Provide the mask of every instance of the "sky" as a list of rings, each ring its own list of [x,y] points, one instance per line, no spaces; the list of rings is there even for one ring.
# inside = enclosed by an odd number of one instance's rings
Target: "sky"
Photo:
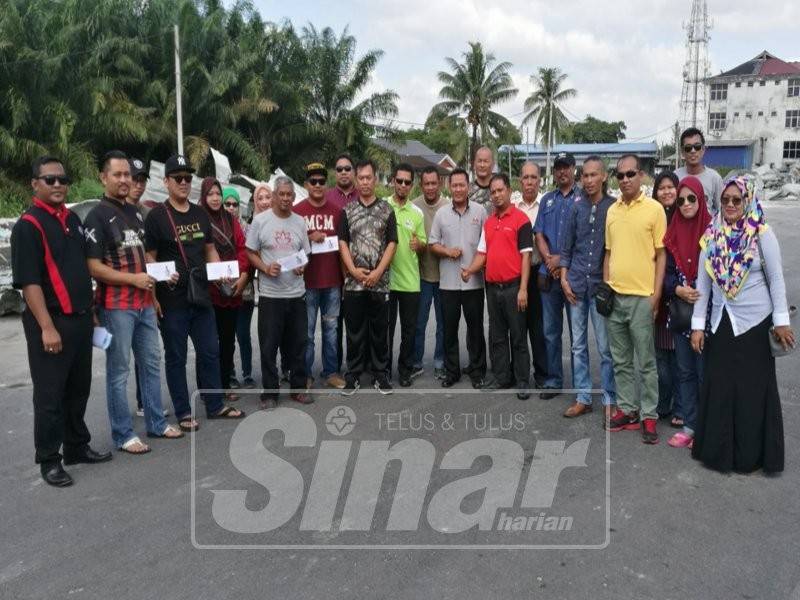
[[[564,105],[569,119],[578,121],[589,114],[607,121],[625,121],[628,141],[669,140],[669,129],[678,118],[683,66],[686,58],[686,33],[682,26],[689,18],[692,0],[616,0],[612,2],[580,0],[545,2],[538,0],[405,0],[401,2],[354,0],[276,2],[272,0],[253,0],[255,7],[266,21],[290,20],[298,29],[311,21],[318,30],[330,25],[339,34],[346,26],[357,41],[359,54],[369,48],[385,51],[367,91],[391,89],[399,94],[397,125],[403,128],[421,126],[439,93],[438,71],[446,69],[445,56],[461,62],[469,41],[480,41],[498,60],[512,62],[511,75],[519,93],[515,99],[496,108],[519,127],[525,98],[534,90],[529,77],[540,67],[558,67],[568,75],[567,85],[578,90],[578,96]],[[783,60],[800,60],[797,25],[800,21],[800,3],[787,0],[707,0],[712,25],[709,54],[712,75],[749,60],[765,49]]]

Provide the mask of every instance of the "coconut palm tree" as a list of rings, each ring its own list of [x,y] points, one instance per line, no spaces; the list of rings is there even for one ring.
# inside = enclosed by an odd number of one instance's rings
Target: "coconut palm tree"
[[[469,49],[462,55],[465,60],[461,63],[450,57],[445,59],[451,72],[438,72],[438,79],[443,85],[438,95],[442,101],[432,107],[426,124],[430,129],[444,120],[455,119],[464,130],[470,132],[470,145],[469,156],[472,157],[480,143],[491,144],[500,132],[514,127],[510,121],[492,109],[496,105],[514,98],[519,91],[514,87],[509,71],[512,65],[508,62],[497,63],[492,53],[485,53],[480,42],[469,42]]]
[[[560,136],[562,131],[569,123],[560,106],[565,100],[576,97],[577,91],[572,88],[562,89],[567,76],[556,67],[543,67],[538,69],[538,75],[531,75],[531,81],[534,86],[534,90],[524,103],[525,115],[522,122],[523,125],[535,120],[534,127],[534,141],[540,140],[545,147],[550,147]]]

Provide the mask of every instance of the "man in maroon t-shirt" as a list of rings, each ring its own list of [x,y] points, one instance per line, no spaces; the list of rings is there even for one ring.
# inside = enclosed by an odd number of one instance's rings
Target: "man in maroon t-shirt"
[[[308,318],[308,341],[306,353],[306,370],[308,377],[308,387],[312,386],[317,312],[321,314],[322,346],[322,369],[321,376],[329,386],[339,389],[344,387],[345,381],[337,372],[337,332],[341,298],[342,274],[336,235],[342,212],[342,206],[326,198],[325,187],[328,170],[320,163],[310,163],[306,169],[305,187],[309,194],[308,198],[295,206],[294,211],[305,219],[312,251],[304,273],[306,289],[306,302]]]

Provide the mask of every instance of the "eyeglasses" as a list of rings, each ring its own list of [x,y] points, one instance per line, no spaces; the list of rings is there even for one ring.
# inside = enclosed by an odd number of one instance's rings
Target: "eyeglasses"
[[[57,182],[62,185],[69,185],[71,182],[71,178],[65,175],[61,176],[55,175],[36,176],[35,179],[43,181],[47,186],[53,186]]]
[[[731,205],[737,207],[741,206],[742,202],[743,202],[743,198],[738,196],[726,196],[724,194],[721,198],[721,206]]]
[[[224,205],[225,207],[232,208],[238,207],[238,203],[234,202],[226,202]]]
[[[338,166],[334,168],[337,173],[347,172],[351,172],[352,170],[352,166]]]
[[[179,184],[186,183],[191,183],[193,177],[190,173],[189,175],[170,175],[169,177]]]
[[[395,182],[400,185],[409,186],[413,183],[413,179],[404,179],[395,177]]]
[[[685,153],[689,153],[693,151],[699,152],[703,147],[703,143],[697,143],[693,144],[687,144],[683,146],[683,150]]]
[[[326,179],[322,178],[310,178],[306,181],[312,186],[324,186],[326,182]]]
[[[695,204],[697,202],[697,198],[694,194],[690,194],[684,197],[679,196],[677,199],[677,206],[680,207],[684,205],[687,202],[691,204]]]
[[[626,178],[628,179],[632,179],[638,175],[638,171],[632,170],[625,172],[618,172],[614,175],[619,182]]]

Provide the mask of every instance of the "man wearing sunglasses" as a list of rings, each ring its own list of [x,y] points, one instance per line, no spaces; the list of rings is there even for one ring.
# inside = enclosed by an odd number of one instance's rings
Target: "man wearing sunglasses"
[[[702,131],[694,127],[690,127],[681,133],[680,140],[680,151],[685,164],[674,172],[680,181],[689,174],[700,179],[713,214],[718,212],[720,207],[719,203],[722,190],[722,179],[717,171],[703,164],[703,159],[705,152],[705,140]]]
[[[659,202],[647,196],[641,189],[643,175],[638,156],[630,154],[621,157],[616,164],[616,177],[619,182],[621,196],[609,209],[606,217],[603,277],[615,293],[612,311],[606,321],[609,344],[614,365],[615,384],[617,389],[617,408],[611,416],[608,427],[611,432],[641,429],[643,443],[654,444],[658,442],[656,427],[658,396],[658,385],[654,341],[654,320],[659,306],[666,261],[663,239],[666,231],[666,216]],[[640,398],[635,398],[635,374],[638,370],[640,378]]]
[[[340,389],[344,387],[344,380],[338,372],[336,343],[341,301],[341,287],[343,282],[337,240],[333,249],[312,246],[312,251],[304,272],[306,295],[308,341],[305,356],[307,383],[310,388],[313,381],[313,367],[315,355],[315,335],[318,312],[321,320],[321,351],[322,365],[321,378],[332,388]],[[319,162],[307,165],[305,182],[308,198],[294,206],[294,212],[303,217],[307,226],[309,243],[321,244],[329,238],[336,238],[342,210],[338,203],[326,199],[327,168]]]
[[[65,464],[104,462],[111,459],[111,453],[98,453],[89,446],[91,436],[85,423],[84,416],[92,379],[92,284],[86,260],[86,242],[79,218],[64,206],[70,181],[61,162],[54,157],[42,156],[33,163],[32,185],[34,196],[32,204],[12,228],[11,242],[12,279],[14,288],[21,289],[26,306],[22,316],[33,389],[35,462],[39,464],[44,482],[56,487],[72,486],[73,478],[63,470],[61,448]]]

